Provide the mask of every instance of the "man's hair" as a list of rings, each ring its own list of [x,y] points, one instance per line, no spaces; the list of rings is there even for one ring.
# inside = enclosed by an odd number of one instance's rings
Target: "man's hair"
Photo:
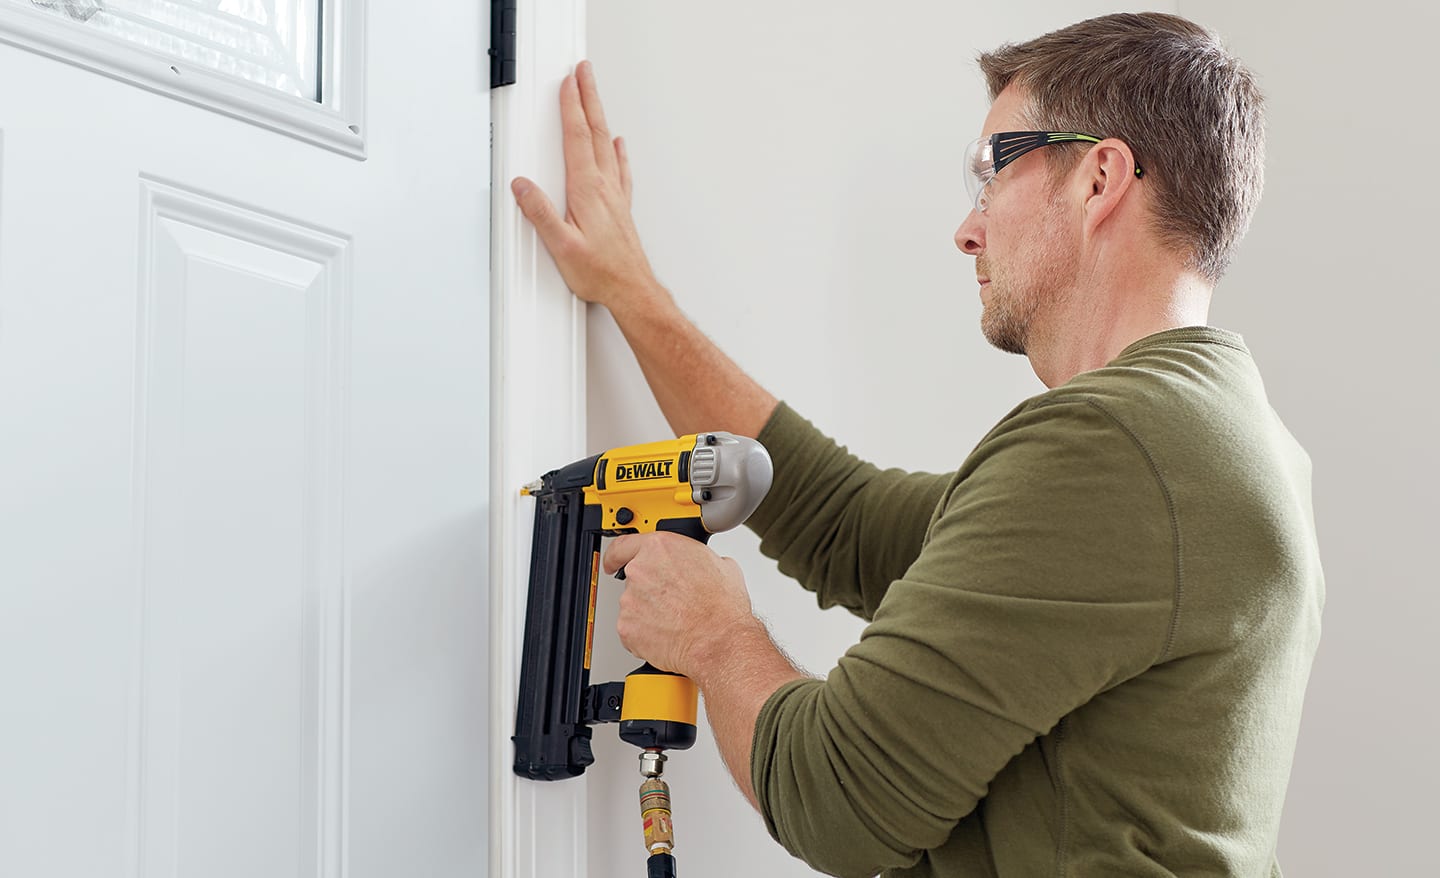
[[[1260,199],[1264,173],[1264,99],[1250,71],[1225,49],[1216,35],[1183,17],[1160,13],[1126,13],[1090,19],[1019,44],[1007,44],[978,58],[993,101],[1009,84],[1018,86],[1026,99],[1025,123],[1037,130],[1071,131],[1126,141],[1144,172],[1143,185],[1151,189],[1154,228],[1162,242],[1187,256],[1187,266],[1214,282],[1223,275]],[[1046,147],[1053,180],[1070,171],[1088,143]]]

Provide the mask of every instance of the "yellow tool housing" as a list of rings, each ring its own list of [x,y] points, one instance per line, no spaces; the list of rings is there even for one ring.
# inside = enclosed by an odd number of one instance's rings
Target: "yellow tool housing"
[[[684,749],[695,741],[698,690],[690,679],[645,665],[628,674],[624,683],[589,684],[602,537],[668,530],[707,543],[711,534],[737,527],[755,510],[769,489],[773,468],[764,447],[752,439],[715,431],[615,449],[551,471],[523,492],[536,500],[526,632],[516,719],[515,773],[538,780],[555,780],[578,775],[592,762],[591,725],[619,721],[620,738],[647,750]]]
[[[661,522],[691,521],[701,527],[701,505],[695,500],[689,474],[689,466],[698,438],[696,433],[672,440],[631,446],[613,450],[601,455],[597,463],[594,483],[584,489],[585,504],[601,506],[601,528],[612,533],[656,531]]]

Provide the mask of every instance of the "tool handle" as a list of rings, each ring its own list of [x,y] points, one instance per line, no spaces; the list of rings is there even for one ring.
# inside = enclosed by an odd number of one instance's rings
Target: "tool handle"
[[[699,518],[665,519],[657,523],[655,530],[659,532],[673,532],[689,537],[703,544],[708,544],[711,533],[705,529],[703,524]],[[625,569],[623,566],[615,573],[614,578],[621,581],[626,579]]]
[[[674,855],[663,853],[650,855],[647,861],[647,878],[676,878],[676,867]]]

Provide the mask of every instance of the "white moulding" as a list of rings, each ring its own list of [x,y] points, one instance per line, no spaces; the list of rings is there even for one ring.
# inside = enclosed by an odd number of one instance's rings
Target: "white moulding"
[[[513,728],[524,622],[534,501],[520,496],[520,488],[547,471],[585,457],[585,304],[569,292],[543,245],[514,202],[508,184],[517,175],[536,181],[563,212],[565,180],[558,97],[561,82],[585,53],[585,0],[529,0],[518,4],[516,84],[495,89],[492,99],[492,178],[491,547],[491,778],[490,875],[496,878],[586,877],[586,779],[545,782],[522,780],[513,773]]]

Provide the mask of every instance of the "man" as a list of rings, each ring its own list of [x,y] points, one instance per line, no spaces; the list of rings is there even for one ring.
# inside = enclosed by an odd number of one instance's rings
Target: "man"
[[[854,458],[753,382],[685,319],[649,269],[629,214],[630,175],[623,142],[612,140],[588,64],[562,85],[568,207],[565,216],[527,179],[512,188],[577,296],[610,308],[676,432],[724,429],[762,439],[776,460],[776,485],[750,522],[784,573],[871,623],[825,681],[794,669],[753,615],[740,569],[703,546],[665,533],[617,538],[605,559],[605,570],[628,569],[617,629],[633,654],[696,679],[725,763],[776,839],[812,866],[837,875],[1274,875],[1277,832],[1324,595],[1310,506],[1309,461],[1269,407],[1256,367],[1239,336],[1206,326],[1209,300],[1260,197],[1263,157],[1262,99],[1249,73],[1205,30],[1174,15],[1108,15],[980,57],[994,103],[966,159],[975,201],[954,239],[976,261],[987,340],[1026,357],[1050,390],[1018,405],[949,476],[881,471]]]

